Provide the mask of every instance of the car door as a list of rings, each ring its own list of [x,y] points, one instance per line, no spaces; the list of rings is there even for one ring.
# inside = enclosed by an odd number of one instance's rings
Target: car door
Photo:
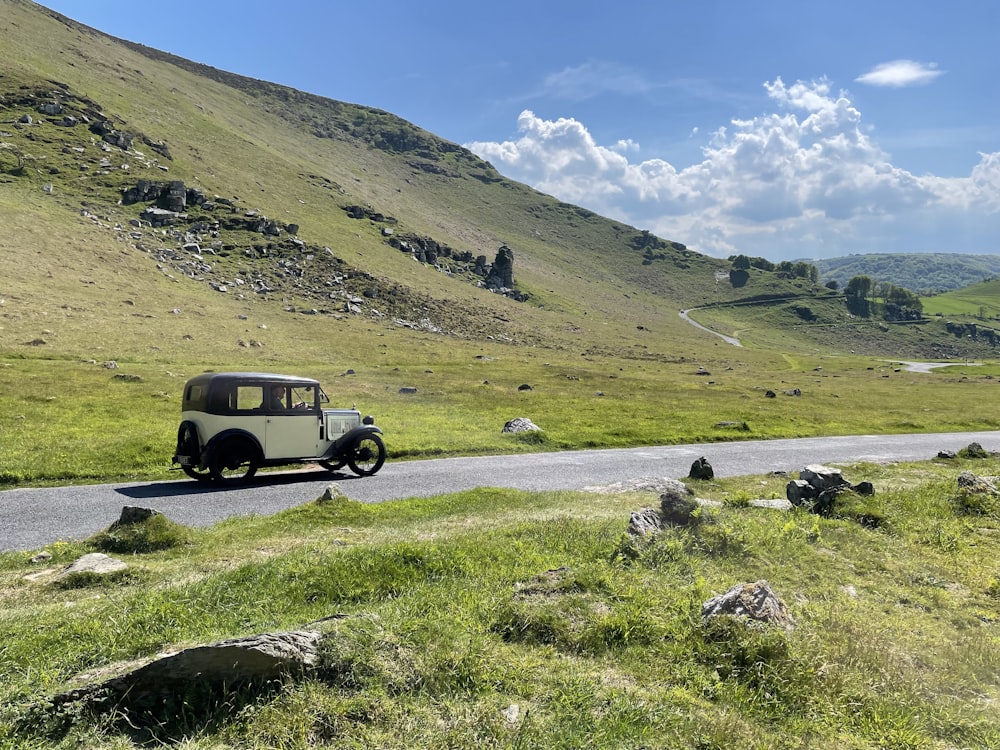
[[[265,454],[267,460],[307,458],[316,457],[319,443],[321,417],[315,388],[311,386],[294,386],[286,397],[284,410],[269,409],[266,418],[266,430],[264,446]]]

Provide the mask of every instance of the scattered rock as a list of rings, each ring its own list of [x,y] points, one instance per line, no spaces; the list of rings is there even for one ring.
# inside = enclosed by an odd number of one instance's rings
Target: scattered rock
[[[777,595],[766,580],[759,580],[754,583],[746,583],[738,584],[725,593],[706,601],[702,606],[702,618],[707,619],[722,616],[732,616],[790,629],[795,627],[794,621],[785,604]]]
[[[530,419],[521,417],[513,419],[505,423],[501,431],[502,434],[515,434],[527,432],[541,432],[541,428],[534,424]]]
[[[88,575],[103,576],[122,572],[128,568],[125,562],[101,553],[91,553],[83,556],[63,569],[56,578],[57,581],[67,581],[75,577]]]
[[[144,522],[155,516],[159,515],[159,512],[153,509],[134,506],[123,506],[119,519],[112,526],[112,528],[129,525],[132,525]]]
[[[689,473],[689,478],[697,480],[710,480],[714,478],[714,469],[705,457],[700,457],[692,463]]]
[[[818,514],[825,515],[831,511],[839,493],[850,491],[860,495],[870,496],[875,494],[874,486],[868,481],[853,485],[844,479],[840,470],[820,465],[809,465],[800,472],[799,479],[790,481],[786,486],[786,497],[794,506],[804,507]]]
[[[632,512],[627,530],[627,533],[631,536],[650,536],[662,530],[663,526],[660,514],[656,509],[646,508],[639,511]]]
[[[319,500],[323,503],[331,502],[344,501],[348,500],[347,496],[337,485],[329,485],[324,491]]]
[[[222,695],[233,694],[249,685],[262,686],[290,675],[300,674],[316,666],[321,635],[314,631],[294,631],[264,634],[192,648],[158,658],[130,672],[103,682],[59,694],[52,699],[53,709],[73,704],[98,713],[114,711],[127,721],[142,723],[150,719],[162,718],[160,712],[167,711],[190,690],[217,691]]]
[[[668,490],[660,495],[660,516],[662,525],[687,526],[697,522],[697,512],[700,506],[698,501],[687,487],[678,481],[679,488]]]
[[[957,483],[959,490],[971,493],[985,493],[995,495],[1000,495],[997,486],[988,478],[978,476],[969,471],[962,471],[957,478]]]

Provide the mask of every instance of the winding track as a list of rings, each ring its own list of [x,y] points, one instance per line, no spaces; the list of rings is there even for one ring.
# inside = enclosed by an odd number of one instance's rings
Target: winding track
[[[941,450],[956,451],[976,441],[989,451],[1000,451],[1000,432],[968,432],[964,433],[850,436],[703,444],[399,462],[388,463],[375,477],[357,478],[342,474],[332,475],[321,469],[260,475],[245,487],[218,488],[191,480],[8,490],[0,492],[0,551],[34,550],[59,540],[82,539],[111,525],[125,505],[152,507],[182,524],[202,527],[230,517],[270,514],[317,499],[330,484],[336,484],[350,499],[367,502],[434,495],[485,486],[544,491],[578,489],[645,477],[685,478],[693,461],[701,455],[707,457],[718,477],[758,474],[781,470],[795,473],[808,464],[921,460],[933,458]]]

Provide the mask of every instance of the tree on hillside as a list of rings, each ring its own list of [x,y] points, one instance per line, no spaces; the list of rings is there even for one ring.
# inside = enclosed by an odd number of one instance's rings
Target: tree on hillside
[[[853,314],[863,317],[870,317],[872,304],[871,296],[874,286],[872,279],[868,276],[856,276],[850,279],[845,290],[846,303],[849,311]]]
[[[883,318],[890,321],[909,320],[919,320],[922,316],[922,302],[918,295],[903,287],[887,283],[882,285],[883,307]]]

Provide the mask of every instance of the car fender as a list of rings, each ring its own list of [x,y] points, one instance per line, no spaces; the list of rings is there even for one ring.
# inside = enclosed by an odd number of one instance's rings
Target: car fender
[[[213,453],[221,443],[230,438],[237,437],[244,439],[250,443],[257,452],[257,456],[258,460],[262,459],[264,455],[263,448],[255,435],[244,429],[233,428],[224,430],[212,437],[204,448],[203,453],[206,458],[206,463],[209,462]]]
[[[178,463],[178,455],[190,456],[198,462],[201,458],[203,451],[201,440],[200,432],[196,423],[191,420],[184,420],[178,427],[177,438],[173,463]]]
[[[382,430],[378,427],[372,424],[362,424],[352,429],[338,438],[324,454],[323,458],[326,459],[339,455],[358,440],[366,435],[373,434],[382,434]]]

